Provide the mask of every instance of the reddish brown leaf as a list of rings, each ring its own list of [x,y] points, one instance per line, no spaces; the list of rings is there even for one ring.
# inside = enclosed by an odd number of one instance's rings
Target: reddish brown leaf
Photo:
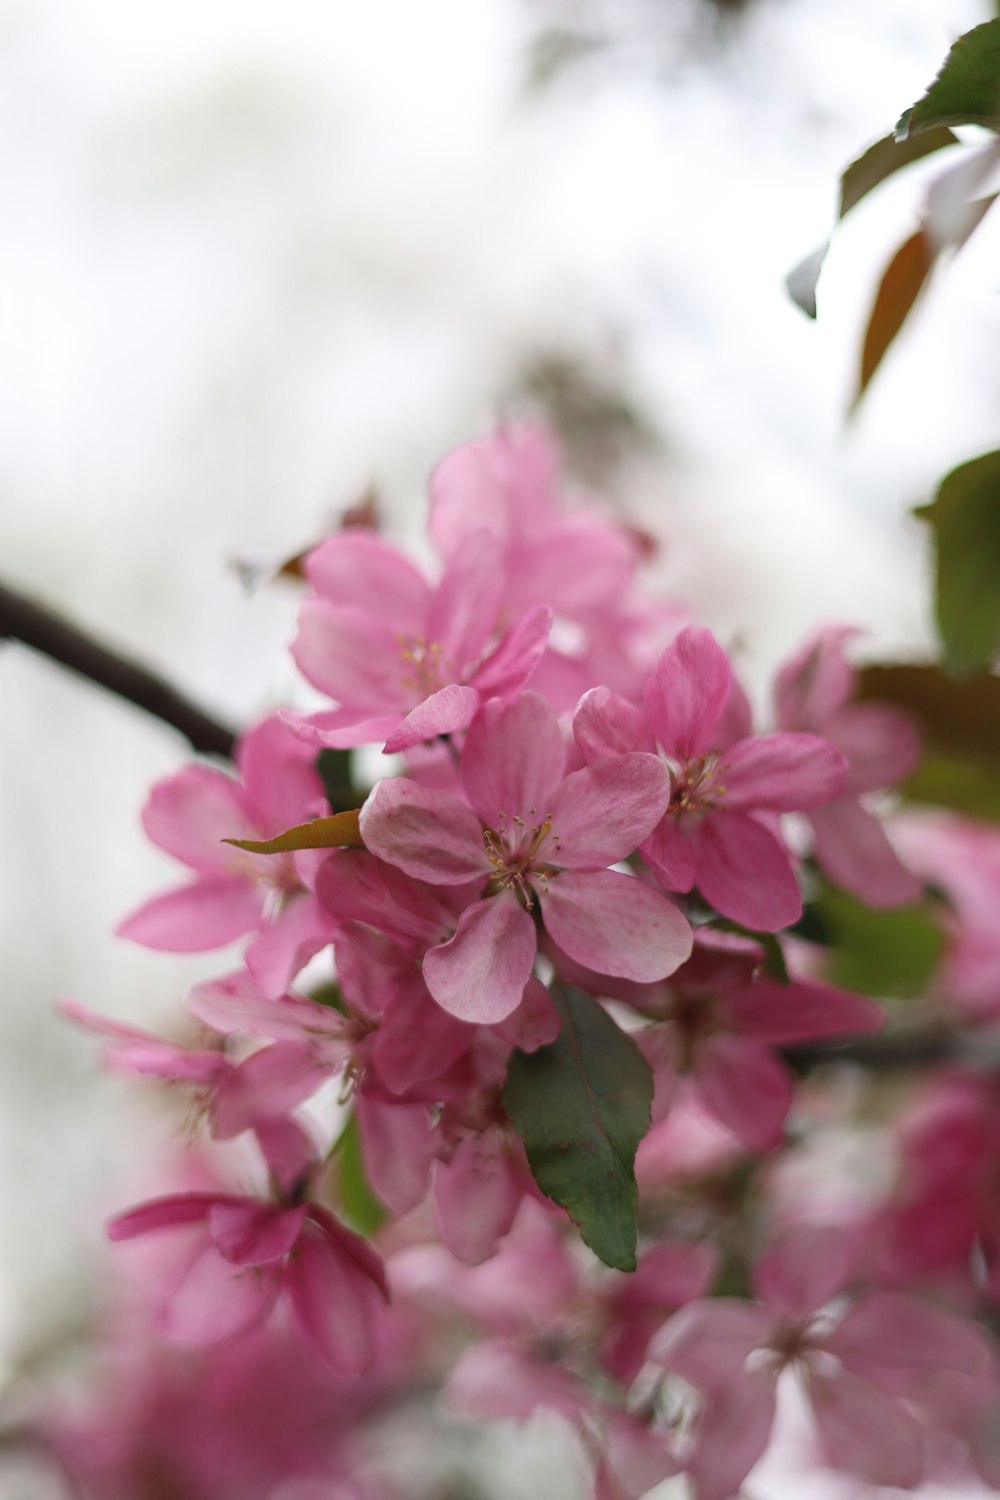
[[[924,284],[935,258],[934,248],[924,230],[920,229],[897,250],[884,274],[877,293],[864,340],[859,387],[852,403],[852,410],[856,407],[888,349],[908,316]]]

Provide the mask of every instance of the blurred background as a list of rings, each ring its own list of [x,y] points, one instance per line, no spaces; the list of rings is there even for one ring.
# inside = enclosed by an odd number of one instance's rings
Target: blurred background
[[[997,442],[996,230],[987,224],[912,318],[854,419],[846,419],[865,319],[886,258],[913,226],[924,166],[909,169],[860,206],[835,241],[820,284],[820,319],[810,324],[784,292],[785,273],[830,232],[840,170],[922,93],[957,35],[995,12],[984,0],[374,0],[361,5],[203,0],[142,7],[119,0],[3,0],[0,4],[0,575],[153,666],[234,727],[301,695],[286,655],[298,596],[287,581],[247,590],[256,568],[299,551],[372,490],[390,531],[420,543],[425,475],[444,450],[513,412],[543,413],[561,429],[572,470],[660,544],[650,576],[737,649],[756,686],[817,622],[855,621],[884,658],[931,642],[923,533],[909,514],[950,466]],[[189,758],[180,736],[15,645],[0,646],[0,937],[5,983],[0,1038],[0,1370],[7,1379],[86,1318],[107,1273],[101,1220],[141,1189],[144,1155],[160,1151],[171,1115],[137,1086],[98,1071],[94,1045],[53,1017],[53,996],[67,992],[111,1014],[170,1031],[186,984],[225,967],[225,955],[181,959],[136,949],[110,935],[120,915],[174,880],[175,866],[144,843],[138,817],[149,784]],[[42,1480],[11,1466],[2,1495],[35,1500]]]

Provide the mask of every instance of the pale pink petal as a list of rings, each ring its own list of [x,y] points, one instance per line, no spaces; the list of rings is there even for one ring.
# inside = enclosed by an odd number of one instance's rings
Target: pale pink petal
[[[596,970],[647,984],[673,973],[690,955],[693,940],[689,924],[671,900],[641,880],[612,871],[567,872],[554,876],[542,901],[544,925],[556,943],[574,960]]]
[[[109,1239],[116,1242],[133,1238],[143,1234],[207,1219],[210,1208],[219,1201],[232,1202],[245,1201],[234,1197],[208,1192],[190,1192],[171,1195],[145,1202],[112,1218],[106,1226]]]
[[[738,1379],[719,1388],[709,1397],[697,1423],[694,1450],[688,1461],[687,1468],[693,1482],[696,1500],[731,1500],[768,1446],[776,1410],[774,1370],[759,1369],[746,1372]]]
[[[786,1067],[765,1047],[744,1037],[718,1032],[701,1044],[697,1051],[694,1076],[699,1103],[751,1149],[764,1150],[777,1146],[782,1139],[784,1122],[792,1098],[792,1082]]]
[[[609,1481],[603,1492],[597,1490],[594,1500],[638,1500],[667,1478],[680,1472],[680,1467],[667,1445],[664,1434],[649,1427],[638,1418],[622,1413],[616,1415],[604,1441],[604,1463]]]
[[[545,651],[552,624],[552,613],[548,606],[538,606],[524,612],[503,635],[495,649],[488,654],[473,675],[471,681],[482,698],[495,697],[506,699],[520,692],[533,675]]]
[[[187,996],[186,1005],[193,1015],[217,1032],[226,1035],[240,1031],[277,1040],[301,1041],[308,1033],[339,1038],[346,1027],[345,1019],[338,1012],[306,1000],[288,997],[277,1000],[265,996],[245,969],[195,986]]]
[[[843,796],[825,807],[813,810],[809,817],[813,828],[813,852],[815,859],[835,883],[875,908],[887,908],[915,900],[921,895],[921,882],[905,867],[892,847],[880,822],[854,798]]]
[[[918,1421],[899,1403],[844,1370],[829,1376],[810,1368],[809,1393],[824,1456],[829,1466],[858,1475],[876,1485],[914,1488],[924,1476],[924,1433]]]
[[[554,712],[540,696],[529,692],[510,704],[494,699],[485,704],[469,731],[462,754],[461,775],[463,788],[472,807],[487,826],[497,830],[502,820],[512,834],[518,817],[529,827],[544,821],[551,811],[565,766],[565,748]]]
[[[527,983],[522,1000],[516,1009],[501,1023],[495,1027],[497,1034],[523,1052],[530,1053],[555,1041],[561,1031],[561,1020],[548,989],[537,978],[531,977]]]
[[[777,1044],[827,1037],[860,1035],[880,1030],[885,1019],[884,1009],[869,998],[817,981],[793,980],[786,984],[764,977],[751,984],[723,996],[720,1009],[729,1028],[762,1042]]]
[[[523,1179],[511,1159],[510,1150],[500,1130],[489,1130],[460,1141],[447,1163],[439,1162],[435,1170],[434,1191],[435,1212],[442,1239],[452,1254],[466,1265],[479,1265],[496,1252],[498,1242],[510,1229],[523,1194]]]
[[[359,1376],[369,1368],[373,1357],[374,1321],[380,1299],[375,1285],[343,1251],[340,1245],[317,1224],[307,1221],[287,1265],[286,1280],[296,1318],[304,1335],[323,1358],[343,1376]]]
[[[280,1119],[315,1093],[339,1068],[342,1053],[329,1044],[321,1057],[310,1045],[299,1042],[277,1042],[251,1055],[226,1075],[213,1093],[210,1113],[212,1132],[218,1139],[228,1139],[267,1120]]]
[[[555,1411],[573,1422],[589,1409],[592,1398],[590,1392],[568,1371],[553,1363],[533,1358],[527,1350],[495,1342],[486,1342],[466,1352],[459,1360],[450,1374],[444,1393],[444,1400],[448,1409],[459,1414],[497,1419],[526,1419],[540,1408]]]
[[[608,755],[617,755],[638,751],[655,753],[655,743],[644,712],[605,686],[589,690],[581,699],[573,717],[573,730],[576,741],[588,765]]]
[[[569,869],[603,869],[629,856],[663,818],[670,796],[670,777],[660,758],[639,752],[602,759],[564,778],[551,808],[552,838],[558,842],[552,857],[556,864]],[[542,851],[543,857],[550,847],[547,842]]]
[[[419,966],[414,962],[413,974],[407,983],[398,985],[390,998],[375,1037],[372,1052],[373,1067],[380,1082],[392,1093],[401,1094],[425,1081],[439,1078],[468,1048],[473,1036],[467,1024],[448,1014],[431,996]]]
[[[634,541],[622,529],[599,518],[570,514],[534,521],[530,534],[509,550],[512,558],[510,589],[515,603],[523,604],[543,597],[550,603],[557,616],[578,619],[589,625],[600,610],[618,609],[635,573],[638,549]],[[600,680],[604,672],[593,674]]]
[[[920,737],[913,720],[904,712],[883,704],[864,703],[846,705],[823,721],[822,731],[845,755],[850,765],[845,791],[853,795],[891,785],[907,777],[916,767],[920,758]]]
[[[275,998],[285,993],[306,963],[332,941],[337,929],[331,918],[311,893],[299,892],[287,897],[273,921],[264,926],[246,952],[247,968],[266,996]]]
[[[275,713],[264,720],[239,739],[234,758],[243,783],[247,805],[253,812],[255,820],[264,834],[273,835],[305,819],[325,801],[324,786],[316,768],[316,751],[302,739],[281,715]]]
[[[157,1078],[174,1083],[216,1084],[233,1065],[219,1052],[189,1050],[171,1044],[152,1041],[144,1044],[139,1042],[107,1044],[103,1056],[105,1064],[111,1068]]]
[[[455,884],[492,873],[484,847],[482,826],[473,811],[448,793],[426,790],[407,778],[386,778],[378,783],[360,811],[360,833],[368,850],[412,876],[436,884]]]
[[[696,863],[696,883],[705,900],[723,915],[756,931],[778,931],[796,922],[803,912],[801,895],[788,856],[776,838],[758,822],[744,814],[723,812],[709,815],[691,829],[689,837]]]
[[[286,1198],[300,1197],[308,1174],[315,1164],[315,1150],[307,1134],[293,1119],[285,1117],[258,1121],[254,1127],[254,1133],[270,1174],[279,1192]]]
[[[398,725],[405,705],[401,705],[400,709],[393,713],[365,717],[356,709],[336,710],[318,713],[305,718],[286,720],[300,739],[317,748],[347,749],[372,744],[381,744]]]
[[[418,571],[401,551],[378,537],[354,530],[331,537],[309,553],[303,569],[312,587],[334,604],[355,606],[370,613],[396,633],[410,638],[422,635],[431,590]]]
[[[365,1237],[347,1228],[331,1211],[316,1203],[310,1203],[306,1216],[320,1229],[355,1276],[362,1278],[373,1286],[379,1295],[378,1300],[388,1303],[390,1295],[384,1260]]]
[[[353,920],[366,923],[393,937],[411,951],[423,951],[445,939],[453,929],[456,913],[448,894],[409,876],[365,850],[345,849],[332,852],[322,864],[316,879],[316,894],[321,904],[338,924]]]
[[[896,1366],[915,1371],[940,1367],[972,1375],[983,1375],[990,1362],[989,1344],[977,1325],[928,1302],[903,1293],[876,1292],[856,1301],[824,1341],[824,1346],[844,1361],[854,1372],[876,1380],[881,1367]]]
[[[687,626],[662,652],[651,673],[645,689],[644,699],[647,717],[657,739],[666,753],[687,762],[714,746],[713,733],[730,693],[731,670],[727,654],[707,629]]]
[[[430,1168],[437,1151],[437,1139],[429,1130],[426,1105],[420,1104],[400,1104],[383,1101],[361,1091],[355,1099],[362,1157],[368,1179],[377,1197],[396,1215],[406,1214],[422,1200],[427,1190]]]
[[[815,807],[833,799],[842,791],[847,773],[847,763],[840,751],[826,740],[816,735],[783,733],[745,739],[728,749],[719,777],[726,785],[725,809],[733,812],[753,810],[791,811]]]
[[[772,1307],[776,1314],[795,1320],[807,1319],[819,1310],[844,1287],[855,1267],[857,1251],[854,1241],[836,1226],[801,1223],[786,1231],[754,1264],[753,1285],[758,1296]]]
[[[702,1391],[710,1392],[742,1378],[744,1366],[752,1351],[768,1346],[774,1324],[773,1314],[759,1304],[732,1297],[719,1297],[690,1303],[669,1319],[651,1346],[650,1357],[658,1363],[682,1376]]]
[[[362,719],[396,709],[404,712],[413,702],[402,682],[407,670],[403,654],[405,645],[390,625],[373,612],[350,606],[335,606],[320,598],[307,599],[300,608],[297,634],[290,651],[300,671],[311,684]]]
[[[683,827],[675,817],[668,815],[662,819],[640,846],[641,856],[668,890],[679,892],[689,892],[694,885],[696,873],[695,855]]]
[[[486,437],[462,445],[444,457],[434,470],[429,481],[431,504],[429,527],[432,542],[441,556],[450,556],[467,535],[484,528],[500,541],[552,510],[559,467],[558,456],[550,434],[543,427],[521,424],[501,427]]]
[[[442,659],[452,665],[456,678],[461,678],[475,665],[496,628],[504,591],[503,569],[497,566],[496,543],[487,531],[478,531],[467,536],[449,557],[444,572],[429,608],[427,630],[428,641],[440,645]]]
[[[791,730],[814,730],[834,710],[844,703],[853,692],[856,674],[844,657],[843,644],[858,633],[854,627],[826,627],[808,641],[799,652],[783,666],[777,677],[775,693],[778,721],[782,727]]]
[[[284,1208],[272,1203],[245,1200],[238,1203],[215,1202],[209,1210],[209,1228],[212,1239],[221,1255],[232,1264],[251,1266],[263,1265],[280,1260],[289,1252],[296,1241],[304,1221],[305,1206]]]
[[[532,969],[536,948],[536,935],[533,920],[510,892],[470,905],[460,919],[453,939],[427,952],[422,969],[428,988],[440,1006],[463,1021],[490,1024],[503,1020],[519,1006]]]
[[[713,735],[714,747],[722,751],[751,735],[753,718],[751,706],[746,693],[734,676],[731,681],[729,694]]]
[[[239,1268],[224,1258],[212,1242],[200,1247],[165,1302],[159,1318],[159,1331],[170,1341],[196,1345],[209,1345],[253,1328],[264,1321],[274,1305],[280,1285],[280,1269],[276,1266]]]
[[[480,705],[480,693],[472,688],[451,683],[428,697],[408,714],[387,736],[383,748],[385,753],[395,753],[424,742],[465,729],[472,721]]]
[[[259,926],[263,905],[263,894],[255,884],[240,876],[201,880],[151,899],[125,918],[116,929],[117,935],[158,951],[175,952],[199,952],[226,945]]]
[[[232,777],[217,769],[202,765],[190,765],[155,785],[143,810],[142,819],[145,832],[152,842],[199,873],[215,876],[223,875],[231,865],[234,851],[221,842],[226,838],[257,838],[259,832],[249,815],[240,785]]]

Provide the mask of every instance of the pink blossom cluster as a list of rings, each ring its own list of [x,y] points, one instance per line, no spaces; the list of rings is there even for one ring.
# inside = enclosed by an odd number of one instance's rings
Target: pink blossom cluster
[[[142,817],[148,837],[186,870],[182,885],[148,900],[122,922],[121,935],[163,952],[205,952],[244,940],[240,966],[197,984],[187,998],[188,1038],[177,1042],[105,1020],[74,1000],[63,1011],[103,1036],[109,1064],[172,1086],[194,1103],[204,1138],[256,1161],[256,1186],[187,1185],[116,1214],[112,1240],[168,1243],[142,1348],[82,1415],[52,1425],[49,1439],[85,1494],[120,1497],[310,1495],[376,1500],[398,1493],[375,1458],[383,1425],[430,1385],[449,1409],[495,1420],[556,1412],[587,1465],[598,1500],[636,1500],[669,1475],[689,1474],[696,1500],[730,1500],[767,1450],[780,1393],[797,1380],[812,1413],[816,1460],[871,1484],[913,1488],[928,1474],[986,1472],[980,1433],[996,1394],[994,1349],[976,1319],[978,1292],[1000,1298],[1000,1208],[993,1099],[961,1075],[939,1100],[922,1098],[898,1140],[898,1182],[847,1230],[792,1215],[769,1186],[777,1162],[824,1118],[822,1088],[802,1081],[799,1054],[878,1031],[887,1015],[879,1000],[831,983],[800,919],[823,878],[875,909],[914,900],[928,875],[882,823],[886,793],[915,767],[914,728],[897,709],[858,701],[846,629],[823,630],[777,673],[774,727],[759,733],[728,653],[711,632],[639,593],[639,547],[600,507],[571,500],[552,439],[540,428],[515,426],[455,450],[430,478],[431,575],[374,532],[343,530],[310,552],[293,658],[330,709],[271,713],[241,738],[233,767],[190,765],[154,787]],[[350,834],[327,799],[323,757],[370,745],[400,757],[372,787],[357,787]],[[162,1446],[170,1446],[173,1490],[154,1479]],[[625,1250],[594,1257],[594,1248],[621,1232]],[[582,1125],[564,1100],[585,1097]],[[980,1283],[959,1275],[978,1256]]]

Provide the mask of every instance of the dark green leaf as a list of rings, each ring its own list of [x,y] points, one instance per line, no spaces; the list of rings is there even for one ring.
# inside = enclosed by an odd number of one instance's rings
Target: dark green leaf
[[[353,754],[351,750],[328,748],[320,750],[316,762],[316,769],[323,783],[327,801],[335,813],[349,810],[357,805],[360,799],[354,787],[352,774]]]
[[[863,668],[859,675],[859,696],[865,700],[890,702],[908,710],[917,721],[926,746],[962,758],[969,757],[990,762],[1000,769],[1000,677],[984,674],[956,681],[948,676],[938,664],[874,664]]]
[[[1000,452],[992,452],[957,467],[943,479],[933,503],[915,512],[933,529],[936,551],[935,615],[945,649],[947,667],[957,675],[966,675],[986,667],[1000,648]]]
[[[311,849],[343,847],[364,847],[359,828],[359,809],[352,809],[297,825],[268,840],[222,839],[223,842],[255,854],[269,854]]]
[[[937,753],[924,756],[916,772],[899,788],[906,800],[949,809],[975,818],[1000,821],[1000,765],[970,758]]]
[[[650,1067],[633,1042],[597,1002],[581,992],[571,989],[552,993],[563,1022],[559,1039],[529,1055],[516,1051],[512,1054],[503,1093],[504,1108],[525,1145],[534,1177],[544,1193],[563,1206],[580,1229],[584,1240],[605,1264],[623,1270],[635,1269],[637,1192],[634,1171],[635,1153],[650,1124],[653,1085]]]
[[[900,141],[893,135],[885,136],[869,148],[846,169],[841,177],[838,219],[842,218],[875,187],[899,170],[931,153],[957,143],[957,138],[950,129],[943,128],[927,131],[913,138]]]
[[[370,1236],[387,1220],[388,1213],[376,1196],[369,1184],[362,1157],[356,1118],[351,1115],[336,1144],[334,1165],[340,1206],[351,1227],[365,1236]]]
[[[818,903],[828,924],[830,936],[830,978],[839,985],[876,997],[914,998],[923,993],[939,959],[945,938],[935,919],[931,902],[924,901],[886,910],[874,910],[843,891],[828,886]]]
[[[997,130],[1000,126],[1000,20],[994,19],[972,29],[956,41],[936,78],[922,98],[902,115],[895,130],[898,138],[903,141],[918,133],[939,127],[978,124]]]

